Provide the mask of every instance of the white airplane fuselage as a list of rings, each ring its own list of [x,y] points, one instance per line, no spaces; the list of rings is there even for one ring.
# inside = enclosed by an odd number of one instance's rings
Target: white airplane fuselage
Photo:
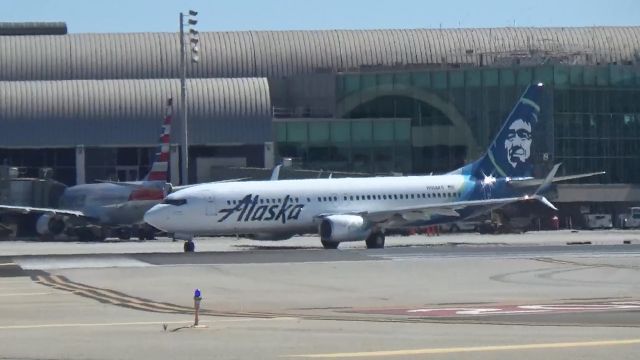
[[[157,205],[145,214],[145,221],[167,232],[194,235],[216,235],[278,233],[292,234],[318,231],[318,217],[327,214],[354,214],[435,203],[461,201],[474,187],[474,182],[464,175],[441,175],[434,176],[385,177],[255,181],[215,184],[203,184],[184,189],[169,195],[163,204]]]

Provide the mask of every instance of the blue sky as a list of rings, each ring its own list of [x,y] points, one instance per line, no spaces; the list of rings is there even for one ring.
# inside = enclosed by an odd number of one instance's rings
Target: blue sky
[[[0,21],[66,21],[70,33],[101,32],[167,32],[178,31],[178,12],[194,9],[199,11],[197,30],[204,31],[321,29],[423,28],[490,27],[519,26],[581,26],[604,25],[640,25],[640,0],[530,0],[526,1],[490,0],[306,0],[204,0],[198,1],[136,0],[3,0],[0,6]]]

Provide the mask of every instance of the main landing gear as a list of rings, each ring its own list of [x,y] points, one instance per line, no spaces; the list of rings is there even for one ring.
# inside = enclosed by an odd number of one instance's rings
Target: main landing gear
[[[338,242],[329,241],[321,240],[322,246],[323,244],[324,249],[337,249],[340,243]]]
[[[185,253],[190,252],[194,252],[195,250],[195,243],[192,241],[194,240],[188,240],[184,242],[184,251]]]
[[[384,248],[385,240],[385,236],[383,232],[372,232],[367,238],[365,241],[368,249],[379,249]]]

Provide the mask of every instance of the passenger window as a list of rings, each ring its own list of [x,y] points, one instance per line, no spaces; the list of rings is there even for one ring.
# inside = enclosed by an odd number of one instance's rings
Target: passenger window
[[[317,198],[318,202],[321,202],[323,200],[319,197]]]
[[[414,199],[414,194],[411,194],[411,199]]]
[[[354,199],[354,198],[355,197],[351,196],[349,197],[352,202]]]
[[[398,195],[396,194],[394,194],[394,199],[398,199]]]
[[[336,196],[334,196],[334,201],[338,201],[338,197]]]

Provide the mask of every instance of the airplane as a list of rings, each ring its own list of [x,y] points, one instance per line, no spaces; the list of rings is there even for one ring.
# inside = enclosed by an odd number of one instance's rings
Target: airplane
[[[144,216],[144,222],[186,241],[184,251],[193,251],[193,238],[197,236],[242,235],[261,240],[284,240],[296,234],[318,233],[324,249],[335,249],[343,242],[364,240],[367,248],[383,248],[385,243],[385,229],[434,225],[468,219],[515,203],[538,202],[549,208],[557,210],[541,193],[548,189],[553,182],[597,175],[603,172],[558,177],[554,177],[560,165],[556,164],[544,180],[532,178],[531,147],[534,136],[533,129],[538,120],[543,83],[529,85],[509,115],[487,151],[476,161],[444,175],[307,179],[196,185],[170,194],[159,204],[150,209]]]
[[[102,240],[109,235],[115,235],[122,239],[129,239],[133,234],[141,240],[154,238],[155,230],[143,223],[143,216],[146,211],[163,200],[171,190],[171,185],[167,182],[171,124],[173,113],[172,99],[168,99],[166,114],[163,120],[159,143],[159,149],[149,172],[141,181],[120,182],[116,181],[100,181],[96,183],[71,186],[65,189],[59,200],[59,208],[44,208],[6,205],[0,205],[0,211],[28,214],[33,213],[41,213],[36,222],[36,232],[44,237],[54,237],[63,233],[76,236],[82,241]]]

